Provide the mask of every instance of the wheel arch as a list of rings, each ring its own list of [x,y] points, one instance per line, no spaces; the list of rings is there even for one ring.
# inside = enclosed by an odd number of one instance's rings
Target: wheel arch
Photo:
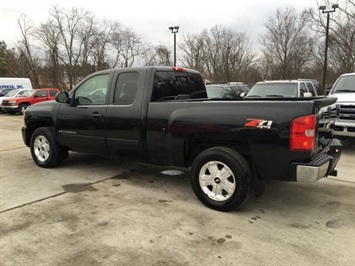
[[[27,147],[28,146],[30,146],[31,136],[32,138],[33,133],[37,128],[44,127],[49,127],[51,132],[54,129],[51,129],[49,124],[43,121],[34,121],[26,124],[26,139],[25,139]]]
[[[32,105],[29,103],[31,102],[25,101],[23,102],[18,103],[18,106],[20,106],[24,104],[28,106]]]
[[[195,135],[191,135],[185,139],[184,148],[185,167],[190,167],[198,155],[202,152],[208,149],[215,147],[223,147],[232,149],[238,152],[247,160],[250,165],[253,165],[252,156],[250,149],[250,145],[248,144],[235,141],[233,142],[226,142],[222,140],[225,138],[221,137],[217,142],[215,135],[213,138],[206,138],[205,136]]]

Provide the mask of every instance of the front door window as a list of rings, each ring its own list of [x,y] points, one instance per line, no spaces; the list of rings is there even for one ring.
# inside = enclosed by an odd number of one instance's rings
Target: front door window
[[[95,76],[91,78],[82,84],[75,92],[75,103],[78,105],[90,105],[105,104],[106,102],[107,91],[109,79],[109,74],[104,74],[106,75],[101,75]]]

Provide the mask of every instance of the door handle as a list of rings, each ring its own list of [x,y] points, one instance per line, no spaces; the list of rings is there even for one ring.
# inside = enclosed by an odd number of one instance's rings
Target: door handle
[[[90,115],[94,118],[99,118],[103,116],[103,115],[97,112],[95,112]]]

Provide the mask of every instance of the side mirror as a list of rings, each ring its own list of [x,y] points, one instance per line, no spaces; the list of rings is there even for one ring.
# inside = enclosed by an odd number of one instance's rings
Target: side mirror
[[[67,103],[69,99],[69,96],[67,92],[59,92],[55,97],[55,101],[56,101],[60,103]]]
[[[306,93],[303,93],[303,97],[312,97],[312,93],[308,92],[304,92]]]
[[[245,91],[244,93],[243,91],[240,95],[240,97],[244,98],[246,95]]]

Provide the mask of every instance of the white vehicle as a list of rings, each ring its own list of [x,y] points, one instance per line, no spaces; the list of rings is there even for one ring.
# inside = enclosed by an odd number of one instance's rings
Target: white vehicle
[[[318,95],[316,88],[311,80],[300,79],[298,80],[269,80],[257,82],[250,90],[247,95],[247,97],[307,97],[314,97]]]
[[[332,88],[328,96],[329,97],[336,97],[337,99],[336,104],[323,110],[322,121],[323,119],[323,127],[329,127],[327,120],[335,119],[333,130],[333,135],[345,138],[348,137],[355,137],[355,73],[348,73],[342,75],[337,79]],[[336,114],[337,114],[338,112],[338,118]]]
[[[5,78],[1,77],[0,80],[0,97],[5,95],[8,91],[16,89],[32,89],[32,85],[30,79],[26,78]]]

